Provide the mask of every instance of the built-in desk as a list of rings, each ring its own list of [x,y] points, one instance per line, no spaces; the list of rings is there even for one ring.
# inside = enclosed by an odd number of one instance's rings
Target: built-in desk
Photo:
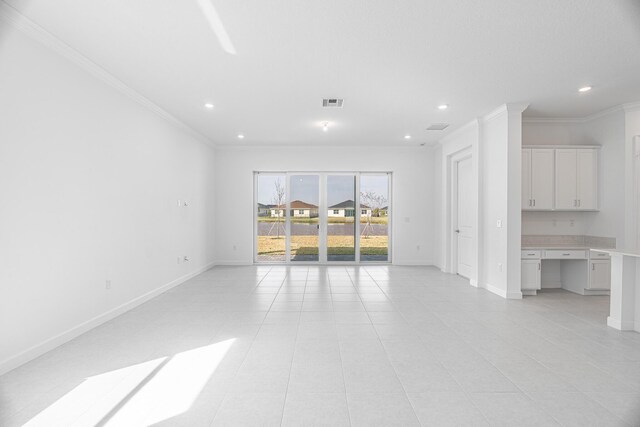
[[[620,330],[633,330],[640,333],[640,250],[636,249],[630,250],[600,249],[594,249],[594,252],[610,254],[611,260],[611,285],[610,312],[607,322],[608,326]]]
[[[542,273],[546,266],[550,267],[550,263],[559,263],[560,280],[557,286],[580,295],[608,295],[610,287],[610,259],[607,253],[591,251],[591,247],[581,246],[555,246],[551,245],[544,247],[536,246],[522,247],[521,258],[522,283],[521,288],[523,295],[536,295],[538,290],[542,289]]]

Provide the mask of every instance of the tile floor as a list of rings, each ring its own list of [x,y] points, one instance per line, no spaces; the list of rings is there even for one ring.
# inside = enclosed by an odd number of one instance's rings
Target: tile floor
[[[518,301],[507,301],[486,291],[471,287],[459,277],[443,274],[433,268],[384,266],[356,267],[259,266],[253,267],[217,267],[0,378],[0,425],[82,426],[86,425],[231,426],[373,426],[412,425],[581,426],[640,426],[640,334],[607,329],[608,297],[583,297],[562,291],[550,291]]]

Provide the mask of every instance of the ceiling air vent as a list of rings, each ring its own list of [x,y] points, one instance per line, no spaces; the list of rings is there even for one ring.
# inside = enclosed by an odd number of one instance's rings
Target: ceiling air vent
[[[335,98],[327,98],[323,99],[323,107],[331,107],[342,108],[344,100],[343,99]]]
[[[450,124],[442,123],[431,124],[427,129],[429,131],[440,131],[446,129],[449,125]]]

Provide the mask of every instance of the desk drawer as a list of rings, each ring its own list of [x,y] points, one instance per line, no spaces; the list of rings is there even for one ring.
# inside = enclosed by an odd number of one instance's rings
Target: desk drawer
[[[590,251],[590,257],[592,260],[599,259],[607,260],[610,259],[610,255],[609,253],[593,251]]]
[[[522,250],[521,253],[521,259],[540,259],[541,257],[541,251],[539,250]]]
[[[587,259],[587,252],[584,250],[545,250],[543,255],[543,259]]]

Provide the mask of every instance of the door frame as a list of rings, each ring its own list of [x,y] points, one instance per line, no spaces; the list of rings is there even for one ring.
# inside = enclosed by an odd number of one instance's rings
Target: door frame
[[[312,171],[253,171],[253,181],[254,185],[253,192],[253,263],[260,265],[387,265],[393,263],[393,212],[392,203],[393,194],[392,189],[393,171],[326,171],[322,172]],[[291,262],[290,257],[290,235],[291,231],[290,210],[290,178],[295,175],[318,175],[320,191],[319,200],[319,222],[320,226],[319,241],[319,261]],[[355,261],[327,261],[327,226],[328,222],[327,195],[327,179],[328,175],[355,175],[355,185],[354,222],[356,226],[355,253]],[[258,179],[259,174],[266,175],[283,175],[285,179],[286,201],[285,224],[285,239],[286,243],[285,256],[285,261],[258,261],[258,241],[257,237],[258,227],[257,197]],[[386,175],[388,188],[387,233],[388,242],[387,251],[387,261],[367,261],[363,264],[360,259],[360,178],[364,175]]]
[[[456,232],[458,217],[458,195],[459,191],[458,184],[458,164],[462,161],[468,160],[472,162],[471,166],[473,167],[473,156],[470,148],[468,148],[451,156],[450,161],[450,192],[451,196],[450,203],[449,233],[451,241],[449,257],[450,257],[451,274],[458,274],[458,237]],[[475,229],[473,233],[475,235],[476,231]]]

